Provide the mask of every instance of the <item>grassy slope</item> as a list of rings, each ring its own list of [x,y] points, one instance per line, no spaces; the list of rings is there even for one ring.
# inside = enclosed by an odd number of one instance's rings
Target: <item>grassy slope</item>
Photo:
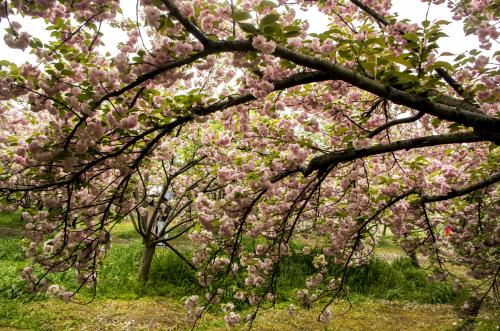
[[[128,223],[121,224],[114,229],[115,244],[110,252],[102,269],[97,298],[92,304],[86,305],[72,303],[68,304],[42,296],[30,297],[18,294],[22,286],[18,275],[19,271],[26,263],[22,253],[22,244],[18,229],[18,218],[3,214],[0,217],[0,329],[61,330],[114,330],[133,329],[142,330],[189,329],[190,325],[184,318],[185,313],[182,304],[182,297],[199,291],[192,271],[168,250],[159,249],[154,261],[150,282],[144,286],[138,283],[136,278],[141,250],[140,240]],[[450,330],[458,321],[451,304],[459,302],[464,293],[453,292],[449,284],[431,284],[426,281],[426,272],[412,267],[407,259],[398,259],[398,248],[386,242],[379,250],[379,255],[392,254],[393,264],[380,260],[375,260],[367,266],[355,270],[348,285],[356,302],[348,313],[344,313],[348,308],[347,302],[342,301],[334,305],[336,317],[328,329],[339,330]],[[321,330],[325,327],[316,321],[321,306],[310,310],[298,310],[295,316],[288,316],[287,306],[294,301],[296,290],[312,270],[311,261],[301,255],[296,255],[284,262],[280,285],[282,293],[276,308],[262,311],[254,325],[256,330]],[[211,312],[200,322],[199,327],[206,330],[222,330],[226,329],[220,313]],[[490,311],[483,314],[480,330],[495,330],[498,325],[499,316]],[[59,275],[54,279],[68,288],[74,287],[71,275]],[[90,292],[83,293],[78,298],[83,301],[90,299]],[[15,228],[14,232],[1,230],[6,228]],[[185,243],[180,242],[178,247],[185,248]]]

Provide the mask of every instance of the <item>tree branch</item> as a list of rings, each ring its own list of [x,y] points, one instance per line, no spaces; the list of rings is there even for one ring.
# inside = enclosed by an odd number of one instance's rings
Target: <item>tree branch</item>
[[[402,150],[408,150],[417,148],[428,147],[446,144],[466,143],[483,141],[485,139],[482,136],[476,133],[459,133],[457,134],[452,134],[431,136],[408,139],[386,144],[380,144],[367,148],[337,151],[329,153],[313,158],[303,173],[305,177],[317,170],[324,170],[339,163],[352,161],[361,158]]]
[[[464,195],[468,194],[480,189],[485,188],[496,183],[500,181],[500,173],[496,173],[481,181],[469,186],[459,189],[453,189],[446,194],[442,195],[437,195],[433,196],[423,195],[421,198],[422,203],[426,203],[442,201],[447,200]]]
[[[207,48],[209,46],[213,43],[199,28],[186,17],[182,14],[175,4],[170,0],[162,0],[162,3],[167,7],[170,12],[170,14],[174,17],[194,36]]]
[[[389,100],[396,104],[402,105],[443,119],[459,123],[474,128],[479,131],[487,133],[491,139],[495,139],[496,143],[500,141],[500,119],[466,110],[458,107],[451,107],[440,103],[434,102],[422,96],[405,92],[365,76],[357,72],[334,63],[299,53],[293,51],[282,47],[276,47],[274,55],[297,64],[326,73],[333,79],[341,80],[368,92]]]
[[[370,132],[367,137],[371,138],[375,136],[386,129],[387,129],[393,126],[405,123],[410,123],[415,121],[421,118],[424,114],[423,112],[419,112],[413,116],[397,119],[390,121],[387,122],[376,129]]]
[[[444,68],[435,68],[436,73],[448,83],[450,87],[470,105],[474,106],[473,100],[469,97],[467,95],[465,91],[461,85],[454,79],[448,73]],[[364,4],[357,0],[349,0],[354,4],[375,19],[377,22],[385,27],[391,24],[382,16],[368,6]],[[405,32],[399,31],[402,36]]]

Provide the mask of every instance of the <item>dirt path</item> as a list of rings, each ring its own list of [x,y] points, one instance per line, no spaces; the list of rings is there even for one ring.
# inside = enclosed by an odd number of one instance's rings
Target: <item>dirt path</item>
[[[21,229],[9,227],[0,227],[0,238],[3,238],[17,236],[21,236],[22,234],[22,233]]]

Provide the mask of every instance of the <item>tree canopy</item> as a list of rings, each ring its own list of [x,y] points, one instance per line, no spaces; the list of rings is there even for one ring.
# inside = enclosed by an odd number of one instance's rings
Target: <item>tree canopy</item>
[[[1,0],[0,19],[8,24],[4,45],[35,55],[38,63],[0,62],[0,195],[5,209],[15,210],[22,206],[28,241],[26,252],[36,266],[23,269],[23,276],[34,289],[44,289],[69,300],[75,294],[45,281],[46,273],[75,268],[81,286],[96,286],[98,267],[110,245],[113,225],[134,214],[147,219],[146,205],[152,191],[160,187],[159,200],[169,191],[179,199],[167,218],[173,235],[187,234],[198,245],[191,261],[207,294],[205,298],[190,297],[185,305],[195,321],[209,305],[224,303],[228,325],[254,320],[255,315],[238,316],[231,301],[243,301],[258,309],[272,304],[279,293],[277,283],[282,258],[297,248],[292,243],[299,239],[308,243],[303,252],[314,255],[315,273],[297,295],[304,307],[328,297],[320,319],[327,322],[333,317],[329,306],[335,298],[347,295],[344,284],[350,267],[369,261],[383,225],[389,228],[407,254],[418,252],[429,256],[437,280],[447,276],[446,262],[467,266],[473,276],[492,284],[465,308],[475,310],[489,291],[495,291],[500,269],[499,174],[500,137],[498,52],[490,49],[498,45],[498,3],[489,0],[427,1],[429,9],[447,5],[456,20],[463,22],[464,33],[476,35],[481,48],[454,55],[440,48],[446,20],[410,22],[392,14],[390,0],[287,1],[281,0],[137,0],[135,17],[123,16],[118,0],[45,1]],[[103,26],[124,31],[128,35],[113,52],[103,44]],[[18,21],[20,17],[42,20],[51,40],[43,40]],[[303,12],[313,7],[329,19],[323,33],[311,33],[308,28],[314,17]],[[343,278],[331,278],[327,265],[342,265]],[[243,244],[250,237],[252,245]]]

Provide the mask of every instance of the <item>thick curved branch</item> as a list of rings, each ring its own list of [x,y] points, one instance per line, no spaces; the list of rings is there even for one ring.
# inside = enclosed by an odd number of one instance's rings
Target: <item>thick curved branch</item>
[[[469,186],[459,189],[453,189],[446,194],[442,195],[437,195],[433,196],[423,195],[421,198],[422,203],[426,203],[442,201],[447,200],[464,195],[471,193],[480,189],[485,188],[496,183],[500,181],[500,173],[496,173],[481,181]]]
[[[498,143],[500,139],[498,132],[500,132],[500,119],[473,112],[457,107],[451,107],[440,103],[434,102],[422,96],[413,94],[399,90],[389,85],[376,81],[357,72],[334,63],[292,51],[282,47],[276,47],[274,55],[303,66],[323,72],[329,75],[331,79],[341,80],[368,92],[391,101],[396,104],[402,105],[440,118],[472,127],[481,132],[486,132],[489,136],[494,138]]]
[[[463,107],[450,106],[429,100],[425,97],[398,90],[398,89],[365,76],[355,71],[325,60],[303,54],[278,46],[273,55],[311,69],[323,72],[330,79],[341,80],[370,93],[389,100],[396,104],[402,105],[440,118],[472,127],[481,132],[485,132],[489,137],[497,142],[500,142],[500,119],[470,111]],[[192,63],[196,60],[212,54],[228,52],[245,52],[258,51],[253,48],[251,40],[214,42],[209,49],[194,54],[184,59],[170,63],[141,76],[137,80],[121,89],[110,93],[101,99],[98,104],[111,97],[118,96],[148,80],[152,79],[161,73],[184,64]]]
[[[446,144],[466,143],[484,141],[484,138],[480,135],[476,133],[459,133],[455,134],[439,135],[415,138],[386,144],[381,144],[366,148],[359,149],[345,150],[332,152],[313,158],[310,162],[307,168],[303,172],[304,176],[307,176],[316,170],[323,171],[339,163],[347,162],[366,157],[376,155],[403,150],[408,150],[417,148],[428,147]]]

